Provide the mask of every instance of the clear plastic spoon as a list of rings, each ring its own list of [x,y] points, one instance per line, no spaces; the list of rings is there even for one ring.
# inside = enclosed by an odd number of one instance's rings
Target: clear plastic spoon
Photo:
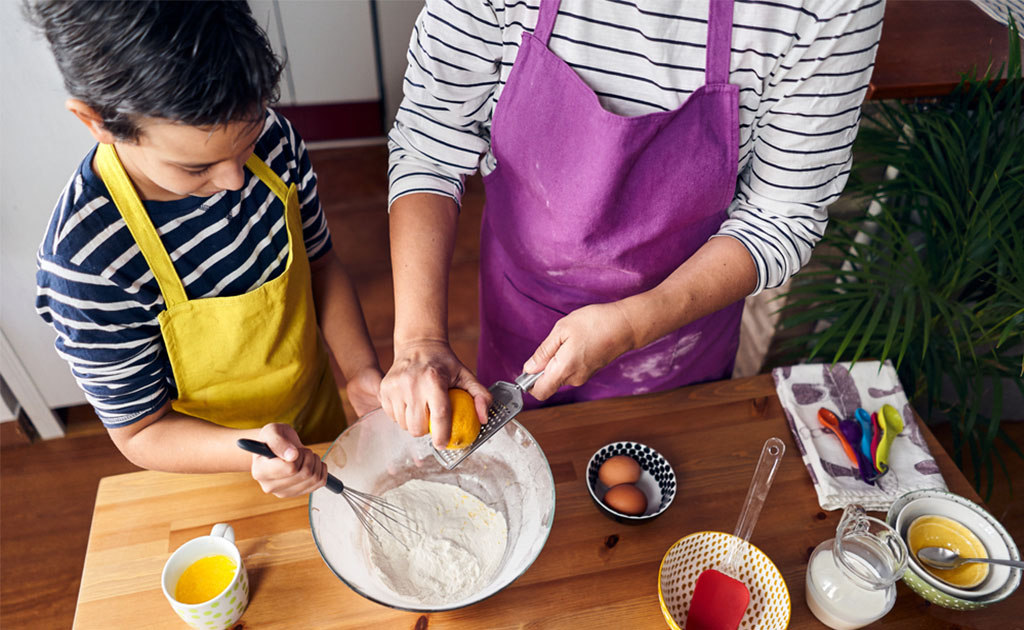
[[[686,619],[686,630],[717,630],[738,628],[749,604],[749,591],[745,583],[739,579],[739,564],[765,501],[779,463],[785,451],[785,443],[774,437],[767,440],[762,449],[734,535],[734,539],[722,563],[715,569],[706,569],[698,577]]]

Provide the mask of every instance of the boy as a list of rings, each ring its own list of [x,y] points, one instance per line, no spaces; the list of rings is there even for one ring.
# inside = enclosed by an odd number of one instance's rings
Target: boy
[[[351,402],[358,415],[377,407],[381,373],[353,286],[334,253],[306,148],[290,123],[267,106],[275,101],[281,65],[245,2],[82,2],[40,1],[27,8],[28,15],[45,33],[71,96],[66,107],[85,124],[99,144],[82,162],[59,199],[38,255],[38,312],[58,333],[56,344],[121,452],[139,467],[178,472],[250,471],[264,491],[282,497],[305,494],[325,484],[326,467],[303,443],[332,440],[344,427],[344,415],[323,342],[327,342],[344,373]],[[271,459],[242,452],[235,443],[242,437],[265,441],[278,457]]]

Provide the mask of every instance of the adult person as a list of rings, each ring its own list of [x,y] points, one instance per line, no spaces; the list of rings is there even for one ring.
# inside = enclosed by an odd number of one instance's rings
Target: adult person
[[[395,359],[380,388],[383,408],[414,436],[426,433],[429,412],[435,445],[447,444],[449,409],[445,389],[458,386],[472,393],[482,418],[489,398],[484,384],[542,371],[531,392],[537,401],[566,402],[657,391],[729,376],[734,361],[743,298],[783,283],[805,263],[827,223],[827,205],[839,196],[848,175],[854,138],[882,26],[883,0],[662,1],[593,0],[428,0],[413,29],[402,104],[390,135],[390,222],[396,300]],[[480,168],[487,197],[480,240],[480,338],[476,378],[452,352],[447,337],[447,281],[464,179]]]

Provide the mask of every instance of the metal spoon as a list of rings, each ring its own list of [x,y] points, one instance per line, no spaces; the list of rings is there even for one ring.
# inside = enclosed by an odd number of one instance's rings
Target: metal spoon
[[[924,564],[940,569],[954,569],[965,563],[988,563],[1020,568],[1024,568],[1024,562],[1020,561],[985,558],[964,558],[954,551],[943,547],[925,547],[917,550],[917,556]]]

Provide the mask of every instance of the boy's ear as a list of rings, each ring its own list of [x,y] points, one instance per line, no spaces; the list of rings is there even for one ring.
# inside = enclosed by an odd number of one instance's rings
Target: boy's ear
[[[102,117],[90,106],[81,100],[72,98],[67,100],[65,104],[66,108],[80,120],[89,130],[97,142],[104,144],[114,144],[118,139],[104,127]]]

